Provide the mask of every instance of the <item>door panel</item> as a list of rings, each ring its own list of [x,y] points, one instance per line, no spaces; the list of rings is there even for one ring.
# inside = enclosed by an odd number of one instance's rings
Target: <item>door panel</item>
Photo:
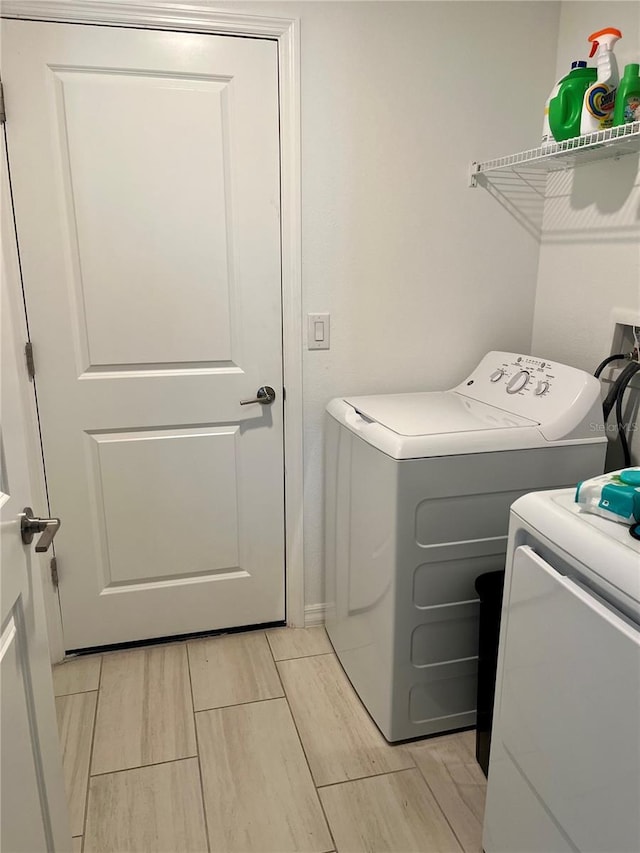
[[[70,649],[284,619],[284,524],[277,43],[265,40],[17,21],[3,22],[3,80],[11,116],[8,144],[28,316],[37,364],[37,387],[50,500],[66,521],[57,539],[65,645]],[[277,389],[272,406],[239,404],[266,383]]]
[[[30,853],[47,850],[48,844],[47,814],[42,809],[40,794],[41,781],[34,751],[34,740],[37,731],[29,705],[29,693],[26,681],[28,677],[24,652],[25,642],[16,619],[16,613],[12,612],[5,624],[0,639],[0,669],[2,684],[2,703],[1,726],[3,774],[2,795],[2,823],[1,848],[12,853]]]
[[[237,571],[240,561],[238,533],[237,494],[237,464],[238,427],[234,426],[158,433],[151,432],[93,435],[96,512],[99,538],[106,543],[105,589],[132,582],[152,582],[159,577],[178,577],[224,571]],[[136,559],[142,543],[149,560],[142,563]]]
[[[148,76],[122,71],[89,73],[74,69],[53,71],[56,83],[56,118],[61,147],[62,177],[67,188],[67,216],[76,262],[75,300],[78,311],[78,334],[88,370],[115,365],[217,362],[232,362],[230,310],[233,296],[229,258],[233,235],[230,153],[235,139],[229,123],[229,109],[233,101],[233,80],[200,79],[186,75],[176,77]]]

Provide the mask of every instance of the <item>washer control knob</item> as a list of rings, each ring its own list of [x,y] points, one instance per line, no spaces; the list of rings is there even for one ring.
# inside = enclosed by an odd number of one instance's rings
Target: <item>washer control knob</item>
[[[504,368],[498,368],[491,374],[489,378],[492,383],[498,382],[505,374]]]
[[[538,382],[535,392],[536,395],[541,396],[548,392],[550,386],[549,381],[543,380]]]
[[[512,376],[507,385],[507,393],[514,394],[525,388],[530,379],[530,375],[528,371],[522,370]]]

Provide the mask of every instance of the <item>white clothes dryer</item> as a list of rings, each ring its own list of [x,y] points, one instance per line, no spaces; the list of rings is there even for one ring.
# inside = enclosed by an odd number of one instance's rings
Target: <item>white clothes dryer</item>
[[[504,592],[483,843],[485,853],[530,853],[537,850],[558,853],[636,853],[640,848],[640,542],[630,537],[628,526],[578,511],[573,489],[525,495],[512,508]]]
[[[341,398],[332,400],[327,407],[325,474],[325,557],[327,588],[326,628],[342,666],[373,719],[389,742],[475,725],[479,605],[473,582],[481,573],[504,568],[510,503],[526,492],[567,486],[603,472],[606,445],[598,380],[585,372],[539,358],[504,352],[490,352],[461,384],[449,391]]]

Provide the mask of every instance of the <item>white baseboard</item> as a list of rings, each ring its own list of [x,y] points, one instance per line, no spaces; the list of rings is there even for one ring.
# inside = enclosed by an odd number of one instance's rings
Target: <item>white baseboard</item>
[[[317,603],[319,604],[306,605],[304,609],[305,627],[312,627],[322,625],[325,623],[326,603]]]

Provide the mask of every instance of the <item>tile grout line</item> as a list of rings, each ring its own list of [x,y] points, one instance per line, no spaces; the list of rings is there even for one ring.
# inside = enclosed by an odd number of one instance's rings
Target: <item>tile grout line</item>
[[[97,715],[102,685],[103,663],[103,659],[101,655],[98,680],[98,689],[96,693],[96,699],[93,720],[92,734],[86,785],[83,824],[82,841],[81,850],[84,850],[88,815],[89,793],[90,783],[92,776],[91,772],[97,722]]]
[[[268,644],[270,649],[276,671],[283,693],[287,708],[297,736],[309,773],[323,817],[333,845],[333,851],[338,851],[336,841],[319,793],[319,789],[316,784],[306,751],[292,710],[289,701],[280,673],[271,648],[271,644]]]
[[[54,694],[54,698],[58,699],[59,698],[63,698],[67,696],[81,695],[85,693],[97,692],[99,688],[97,687],[93,687],[86,690],[81,690],[73,691],[66,693]]]
[[[353,782],[357,782],[380,778],[384,776],[394,775],[406,772],[417,771],[420,777],[427,787],[433,799],[435,805],[449,827],[460,849],[457,853],[466,853],[467,849],[459,836],[450,820],[446,810],[436,795],[419,765],[415,763],[414,767],[402,768],[395,770],[377,774],[349,779],[320,786],[316,786],[319,793],[323,790],[348,784]]]
[[[290,660],[300,660],[318,657],[324,656],[335,655],[335,652],[332,650],[328,652],[320,652],[316,654],[302,655],[295,656],[276,659],[274,657],[274,662],[277,663],[284,662]]]
[[[274,696],[266,698],[249,700],[245,702],[240,702],[224,705],[204,708],[196,710],[194,706],[194,714],[204,713],[212,711],[222,710],[228,708],[239,707],[247,705],[256,704],[260,702],[271,701],[278,699],[286,698],[283,691],[283,694],[279,696]]]
[[[233,708],[246,707],[244,706],[277,701],[287,698],[283,695],[281,696],[277,696],[261,699],[253,700],[246,702],[237,703],[233,705],[227,705],[199,710],[194,711],[196,716],[202,714],[212,713],[213,712],[229,710]]]
[[[418,770],[418,768],[414,766],[415,767],[398,768],[400,769],[386,771],[365,776],[356,777],[328,783],[323,785],[317,786],[319,791],[330,788],[351,783],[365,781],[369,779],[377,779],[386,776]]]
[[[320,795],[320,789],[317,787],[315,787],[316,794],[320,807],[323,816],[332,842],[332,850],[338,852],[338,847],[330,822]],[[315,786],[315,783],[312,776],[312,781]]]
[[[297,660],[309,657],[317,657],[336,653],[332,647],[329,652],[320,652],[316,654],[300,655],[295,655],[291,657],[276,658],[273,648],[269,639],[269,631],[264,631],[274,662],[275,663],[281,662],[287,660]],[[309,630],[307,629],[287,629],[286,627],[283,629],[269,629],[272,630]],[[322,627],[325,631],[325,635],[329,643],[328,635],[326,635],[326,629],[322,626],[312,626],[315,627]]]
[[[416,761],[416,768],[427,787],[433,798],[434,802],[444,817],[447,824],[450,828],[463,853],[465,853],[466,848],[462,840],[458,835],[455,828],[449,819],[446,809],[441,804],[435,792],[432,788],[426,776],[422,771],[420,766]],[[450,778],[451,776],[445,762],[441,761],[440,762],[445,768]]]
[[[52,676],[54,684],[54,698],[60,698],[64,696],[75,695],[88,692],[96,692],[99,688],[100,671],[102,664],[102,655],[92,655],[91,658],[96,658],[99,660],[98,683],[98,687],[93,687],[82,689],[65,691],[58,693],[55,686],[55,670],[62,668],[66,665],[81,660],[83,656],[75,655],[70,657],[66,657],[61,661],[51,664]],[[89,655],[84,659],[89,660]]]
[[[389,771],[371,776],[358,777],[317,787],[318,793],[328,788],[332,788],[356,782],[365,781],[369,779],[377,779],[385,776],[394,775],[406,772],[417,771],[420,777],[427,787],[433,799],[435,805],[444,818],[445,822],[450,829],[460,849],[455,853],[467,853],[467,849],[458,835],[449,819],[446,811],[439,801],[428,782],[425,776],[417,765],[412,767]],[[321,805],[322,801],[320,797]]]
[[[342,780],[338,782],[329,783],[326,785],[317,785],[312,772],[312,778],[315,786],[318,791],[322,788],[353,781],[358,781],[379,776],[390,775],[388,774],[400,772],[407,770],[411,770],[418,769],[415,761],[409,749],[403,746],[402,748],[405,750],[412,763],[410,767],[399,768],[396,770],[379,773],[375,773],[365,776]],[[295,718],[288,699],[280,674],[277,664],[280,662],[285,662],[288,660],[299,660],[306,659],[310,657],[315,657],[326,656],[330,654],[334,656],[337,661],[337,656],[334,651],[331,652],[313,656],[308,656],[301,658],[284,659],[281,661],[275,662],[278,673],[285,695],[289,709],[295,725],[298,732],[298,736],[304,749],[304,745],[300,736]],[[368,713],[366,712],[372,723],[375,727],[375,724]],[[307,757],[307,759],[307,763],[311,773],[311,768]],[[349,689],[354,689],[349,681]],[[338,659],[338,664],[340,667],[340,663]],[[361,701],[358,696],[358,701]]]
[[[279,680],[281,692],[279,695],[268,695],[255,699],[227,702],[221,704],[199,708],[195,709],[195,695],[193,699],[194,714],[228,708],[237,707],[263,701],[269,701],[273,699],[284,698],[284,691]],[[261,634],[265,641],[269,658],[273,661],[273,654],[267,638],[265,630],[254,630],[249,632],[240,632],[234,635],[224,635],[225,639],[227,636],[246,637],[259,637]],[[242,670],[245,664],[244,661],[233,660],[227,663],[227,667],[233,675],[237,670]],[[271,691],[260,685],[256,679],[255,689],[250,689],[248,693],[265,693],[269,694]],[[207,637],[202,640],[193,641],[193,644],[217,640],[217,637]],[[212,661],[206,658],[205,665],[211,670]],[[187,649],[191,647],[192,643],[187,641]],[[224,661],[222,663],[224,669]]]
[[[174,761],[196,757],[197,753],[195,746],[195,735],[194,738],[194,748],[193,752],[188,751],[187,754],[177,754],[173,753],[170,758],[159,760],[145,761],[145,755],[148,751],[143,748],[143,743],[145,736],[145,730],[143,725],[137,725],[138,716],[136,716],[136,724],[133,729],[139,729],[139,737],[140,743],[137,751],[139,763],[135,765],[120,764],[108,766],[106,770],[101,770],[98,772],[90,772],[89,776],[93,778],[127,770],[139,769],[144,767],[167,763]],[[145,717],[145,709],[149,707],[148,691],[145,686],[149,683],[149,665],[145,654],[145,658],[140,675],[140,678],[136,678],[134,686],[137,692],[139,687],[142,698],[141,701],[141,718],[143,724],[148,717],[148,713]],[[126,649],[117,653],[121,655],[133,655],[141,651],[145,653],[153,649],[166,647],[152,646],[138,647],[131,649]],[[100,680],[100,692],[96,717],[96,724],[100,709],[103,685],[104,665],[103,661]],[[92,754],[91,769],[96,755]],[[161,684],[165,677],[163,673],[160,677]],[[94,738],[93,753],[95,753],[95,736]],[[176,730],[175,724],[172,730]],[[184,694],[184,698],[186,701],[186,694]],[[185,719],[188,721],[188,714]],[[125,754],[129,754],[128,750]]]
[[[97,779],[104,776],[113,775],[119,773],[124,773],[135,770],[144,769],[150,767],[154,767],[185,761],[189,761],[199,757],[197,753],[192,755],[155,762],[110,770],[90,775],[90,779]]]
[[[185,643],[185,651],[187,662],[187,666],[192,704],[192,710],[195,740],[196,740],[196,756],[198,764],[198,769],[203,817],[206,839],[208,853],[211,851],[211,844],[209,834],[207,812],[205,801],[204,789],[200,753],[200,749],[196,716],[192,677],[190,665],[190,660],[188,643]]]

